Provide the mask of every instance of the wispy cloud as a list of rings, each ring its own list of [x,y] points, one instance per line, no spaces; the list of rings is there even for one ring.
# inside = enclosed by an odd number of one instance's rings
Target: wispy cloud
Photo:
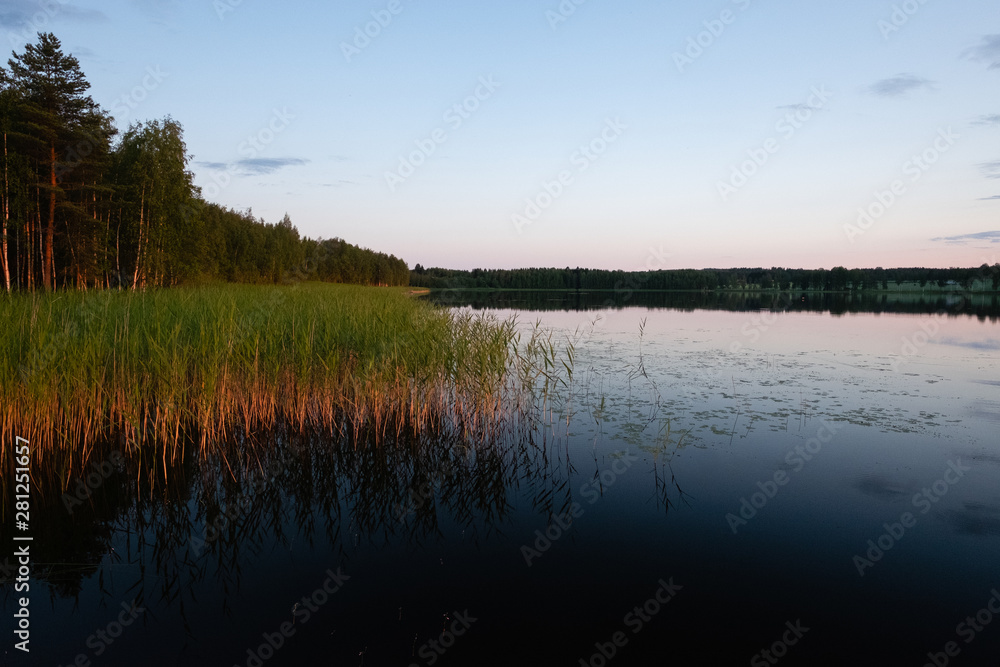
[[[256,158],[240,160],[235,163],[237,167],[247,173],[259,175],[272,173],[282,168],[289,166],[298,166],[307,164],[310,161],[300,158]]]
[[[226,170],[229,167],[228,163],[220,162],[201,161],[197,161],[195,164],[199,165],[211,170],[218,171]]]
[[[823,109],[820,107],[812,106],[806,103],[796,103],[798,104],[782,105],[775,108],[780,110],[803,111],[819,111]]]
[[[35,16],[44,16],[46,25],[49,21],[60,19],[83,22],[103,21],[108,19],[107,15],[98,10],[81,8],[67,2],[51,2],[41,3],[36,0],[4,0],[0,8],[0,27],[18,30],[18,35],[8,34],[8,42],[18,37],[23,38],[33,42],[38,31],[43,31],[44,26],[35,20]],[[20,50],[25,44],[8,44],[4,46]]]
[[[903,73],[895,76],[881,80],[871,85],[867,90],[876,95],[884,97],[899,97],[921,88],[933,90],[933,81],[911,74]]]
[[[994,195],[994,196],[979,198],[980,202],[981,201],[1000,200],[1000,195]]]
[[[240,160],[232,163],[205,161],[196,162],[196,164],[214,171],[229,171],[246,175],[260,175],[269,174],[289,166],[301,166],[310,162],[306,158],[257,158]]]
[[[987,178],[996,179],[1000,178],[1000,161],[992,161],[994,162],[981,163],[979,166]]]
[[[977,119],[971,124],[978,126],[1000,126],[1000,114],[995,115],[984,115]]]
[[[988,69],[996,69],[1000,70],[1000,34],[988,35],[983,37],[981,43],[966,50],[963,55],[969,59],[975,61],[988,63]]]
[[[952,244],[959,244],[964,245],[976,241],[986,241],[990,243],[1000,243],[1000,230],[994,231],[987,231],[969,234],[945,237],[938,237],[930,239],[933,242],[942,242]]]

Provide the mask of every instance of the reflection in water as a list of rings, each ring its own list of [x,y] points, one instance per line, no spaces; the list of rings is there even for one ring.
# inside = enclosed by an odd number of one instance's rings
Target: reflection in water
[[[952,523],[957,533],[965,535],[979,536],[986,535],[1000,535],[1000,503],[991,505],[980,502],[965,502],[960,509],[950,510],[947,515],[948,521]]]
[[[567,366],[562,375],[550,370],[539,409],[548,421],[513,437],[469,439],[455,436],[432,440],[388,435],[378,445],[326,433],[303,436],[286,431],[258,437],[254,442],[233,443],[164,467],[161,462],[126,461],[114,449],[95,453],[88,469],[102,474],[64,484],[61,479],[39,475],[35,483],[45,501],[37,507],[35,579],[48,583],[55,597],[79,599],[88,579],[96,575],[98,591],[111,601],[127,589],[139,604],[159,603],[176,609],[183,619],[196,583],[214,581],[224,614],[243,585],[242,570],[276,547],[292,551],[297,541],[342,558],[362,546],[378,549],[418,549],[445,538],[444,525],[460,530],[464,541],[476,549],[526,519],[517,509],[529,508],[536,522],[567,515],[580,494],[570,480],[590,477],[571,460],[569,431],[583,413],[594,423],[590,455],[594,488],[602,497],[601,474],[609,465],[599,451],[610,441],[623,440],[651,456],[651,496],[664,512],[686,499],[672,468],[672,457],[693,442],[689,432],[672,430],[670,419],[659,416],[662,400],[651,381],[626,368],[619,378],[636,387],[623,416],[612,409],[599,389],[566,381]],[[6,510],[3,526],[10,527],[13,517]],[[640,387],[653,389],[644,399]],[[5,572],[0,584],[13,581]]]
[[[495,291],[441,290],[432,292],[424,298],[441,305],[479,309],[511,309],[531,311],[586,311],[642,307],[682,311],[705,310],[748,311],[772,310],[776,311],[828,313],[835,315],[850,313],[881,313],[969,315],[992,322],[1000,321],[1000,298],[997,294],[965,293],[894,294],[890,293],[827,293],[805,292],[777,293],[614,291],[601,292]]]
[[[351,435],[274,433],[188,457],[169,468],[156,461],[117,461],[113,450],[94,453],[98,474],[84,484],[35,471],[42,498],[33,507],[35,574],[51,593],[35,627],[58,652],[51,664],[69,664],[106,610],[133,599],[148,609],[133,650],[120,642],[106,664],[247,664],[247,649],[292,616],[293,605],[341,565],[353,579],[268,664],[426,665],[414,652],[440,636],[443,616],[469,609],[478,621],[440,664],[575,664],[622,626],[623,615],[649,598],[654,582],[675,577],[684,592],[621,651],[614,664],[744,664],[790,619],[815,628],[797,648],[804,664],[915,664],[954,629],[956,613],[974,613],[995,581],[995,563],[1000,554],[1000,468],[995,443],[997,363],[995,352],[966,346],[925,345],[894,371],[893,356],[926,318],[861,316],[844,319],[800,313],[777,318],[753,340],[741,330],[752,315],[723,311],[752,308],[747,300],[716,311],[608,310],[600,327],[591,313],[546,313],[555,340],[574,342],[573,368],[546,367],[537,421],[522,433],[475,440],[456,434],[438,439],[386,438],[379,447]],[[972,469],[862,578],[851,561],[913,505],[910,500],[958,456]],[[765,491],[778,470],[788,479],[735,535],[725,518],[744,499]],[[802,467],[789,470],[788,454],[805,445],[824,421],[836,424],[836,436]],[[941,324],[942,336],[975,341],[997,337],[970,313]],[[522,550],[573,510],[582,507],[540,556],[527,565]],[[1000,639],[984,633],[965,655],[971,665]],[[174,654],[148,656],[148,642],[177,643]],[[545,656],[526,656],[525,646],[545,647]],[[13,516],[5,503],[3,528],[8,535]]]
[[[343,551],[345,542],[383,547],[403,542],[413,548],[442,537],[442,522],[458,525],[473,546],[510,522],[514,492],[531,498],[532,511],[544,517],[563,512],[572,502],[566,455],[544,440],[531,438],[496,442],[387,440],[378,446],[316,435],[305,439],[282,434],[250,451],[232,447],[199,461],[190,456],[182,465],[149,473],[136,461],[115,471],[81,503],[72,495],[64,496],[56,479],[42,485],[48,503],[36,509],[36,579],[48,582],[57,597],[78,597],[87,578],[98,572],[103,561],[111,573],[122,562],[139,567],[141,578],[125,587],[136,590],[138,599],[178,602],[191,585],[213,575],[221,583],[224,601],[240,587],[241,567],[277,544],[289,548],[293,539],[326,542],[334,552]],[[5,516],[5,529],[13,518]]]

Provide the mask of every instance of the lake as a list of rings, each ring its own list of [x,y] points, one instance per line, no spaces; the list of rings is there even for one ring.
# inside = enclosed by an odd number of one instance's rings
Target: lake
[[[444,293],[431,298],[451,307],[518,319],[526,338],[536,325],[549,332],[559,361],[547,370],[550,389],[537,407],[544,424],[523,437],[497,442],[395,440],[377,447],[315,434],[306,440],[276,433],[273,447],[251,466],[234,469],[224,457],[188,462],[169,471],[170,484],[151,484],[112,456],[75,486],[79,493],[35,501],[30,660],[5,643],[4,664],[77,665],[630,665],[664,664],[995,665],[1000,651],[1000,323],[996,298],[958,294],[917,296],[492,293]],[[9,619],[17,607],[9,560],[4,562],[4,613]]]

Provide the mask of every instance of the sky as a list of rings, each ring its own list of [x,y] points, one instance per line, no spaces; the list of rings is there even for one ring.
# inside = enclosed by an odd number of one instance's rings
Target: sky
[[[345,239],[422,265],[452,268],[583,267],[627,270],[726,267],[968,267],[1000,261],[1000,16],[996,0],[844,0],[834,3],[749,0],[658,2],[647,0],[507,0],[503,2],[426,0],[326,1],[312,0],[5,0],[0,7],[0,42],[19,54],[38,31],[53,32],[82,65],[93,99],[115,117],[117,126],[170,116],[182,124],[193,175],[205,198],[276,223],[286,212],[304,236]]]

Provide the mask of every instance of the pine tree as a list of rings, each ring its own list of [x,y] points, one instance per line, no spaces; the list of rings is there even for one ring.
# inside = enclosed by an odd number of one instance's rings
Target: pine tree
[[[106,146],[107,138],[98,133],[88,137],[88,132],[102,125],[107,129],[111,126],[98,120],[104,115],[86,92],[90,85],[85,78],[75,57],[63,54],[59,40],[52,33],[38,33],[38,44],[26,45],[24,53],[16,54],[8,62],[9,72],[0,75],[18,93],[23,136],[27,137],[22,149],[39,164],[35,186],[45,203],[44,238],[41,249],[41,278],[44,289],[53,289],[56,279],[55,237],[57,226],[57,211],[65,199],[64,181],[75,170],[67,168],[80,153],[80,147],[91,141],[91,152],[100,150],[102,139]]]

